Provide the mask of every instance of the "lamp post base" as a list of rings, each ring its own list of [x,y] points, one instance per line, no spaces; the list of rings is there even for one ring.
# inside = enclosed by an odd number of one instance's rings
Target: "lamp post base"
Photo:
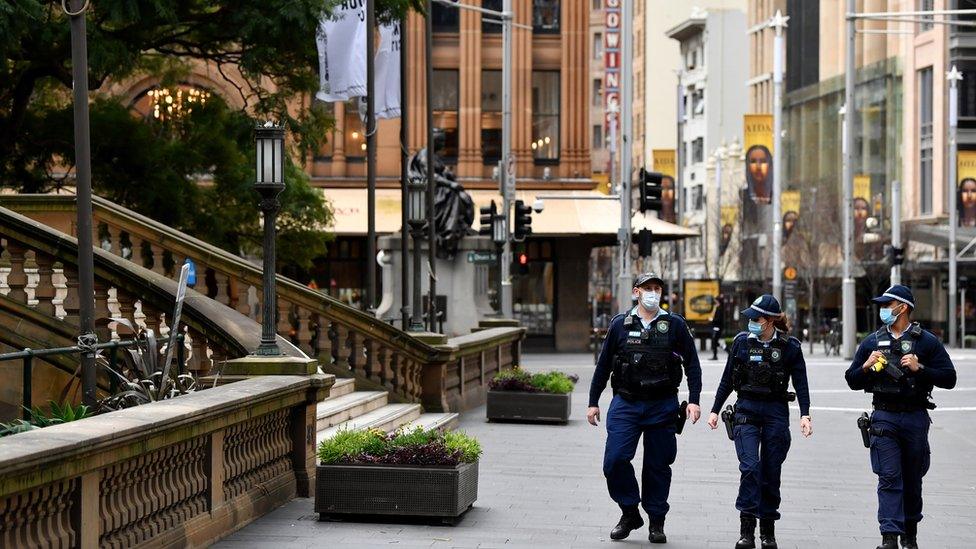
[[[282,355],[281,351],[276,342],[270,342],[262,341],[258,348],[255,350],[254,355],[259,356],[280,356]]]

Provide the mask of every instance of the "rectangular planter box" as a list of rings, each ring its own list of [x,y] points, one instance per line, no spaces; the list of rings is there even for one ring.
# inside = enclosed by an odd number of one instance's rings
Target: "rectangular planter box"
[[[374,465],[319,465],[317,469],[315,503],[314,510],[322,516],[337,515],[377,515],[422,516],[454,519],[461,516],[477,500],[478,482],[478,462],[461,464],[456,467],[437,467]]]
[[[535,393],[510,391],[487,391],[487,420],[504,420],[566,423],[569,419],[571,408],[571,393],[563,394]]]

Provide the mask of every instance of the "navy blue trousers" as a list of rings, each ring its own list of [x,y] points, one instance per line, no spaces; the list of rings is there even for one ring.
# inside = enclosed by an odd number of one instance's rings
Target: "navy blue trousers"
[[[634,507],[641,503],[651,520],[663,520],[669,509],[668,498],[671,480],[671,466],[675,461],[677,449],[675,428],[678,406],[677,395],[657,400],[630,401],[616,394],[611,402],[606,418],[607,436],[603,468],[611,498],[622,508]],[[631,461],[635,457],[638,441],[642,434],[644,448],[641,487],[639,487]]]
[[[872,413],[872,427],[883,431],[882,436],[871,436],[870,456],[873,472],[878,475],[878,486],[877,490],[879,503],[878,517],[881,533],[904,533],[906,521],[917,522],[922,519],[922,479],[929,469],[930,461],[930,449],[928,441],[930,419],[927,410],[903,413],[877,410]]]
[[[739,399],[736,405],[736,416],[749,416],[760,424],[735,424],[733,431],[736,452],[739,462],[740,484],[735,506],[743,515],[776,520],[780,518],[779,507],[781,502],[780,487],[782,465],[786,458],[791,444],[789,428],[789,408],[786,402],[767,402]]]

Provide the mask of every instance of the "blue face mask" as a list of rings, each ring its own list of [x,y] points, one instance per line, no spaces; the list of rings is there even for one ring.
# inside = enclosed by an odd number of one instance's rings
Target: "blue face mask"
[[[749,320],[747,330],[752,334],[758,336],[762,334],[763,328],[761,323],[757,321]]]
[[[887,326],[889,326],[893,324],[899,315],[893,313],[893,309],[889,308],[881,308],[879,311],[880,320]]]

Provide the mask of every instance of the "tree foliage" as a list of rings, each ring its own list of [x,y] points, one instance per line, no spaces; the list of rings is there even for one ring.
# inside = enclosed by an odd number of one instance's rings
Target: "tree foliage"
[[[255,250],[259,235],[258,199],[250,188],[253,178],[253,118],[279,120],[288,126],[294,158],[302,158],[319,149],[333,121],[321,103],[306,107],[304,100],[319,86],[314,35],[322,14],[328,13],[340,0],[93,0],[86,15],[90,88],[95,99],[91,105],[92,167],[94,192],[237,253]],[[8,0],[0,4],[0,146],[0,184],[25,192],[44,192],[60,185],[74,162],[71,98],[70,25],[59,0]],[[108,95],[107,85],[146,75],[156,76],[162,85],[177,84],[203,62],[236,92],[236,98],[215,99],[174,125],[138,118],[121,98]],[[321,228],[329,221],[329,210],[318,193],[311,189],[300,166],[288,165],[281,220],[281,260],[304,266],[325,247]],[[376,13],[380,20],[391,20],[423,5],[419,0],[379,0]],[[229,106],[230,101],[248,106],[246,112]],[[200,176],[214,184],[199,187]]]

